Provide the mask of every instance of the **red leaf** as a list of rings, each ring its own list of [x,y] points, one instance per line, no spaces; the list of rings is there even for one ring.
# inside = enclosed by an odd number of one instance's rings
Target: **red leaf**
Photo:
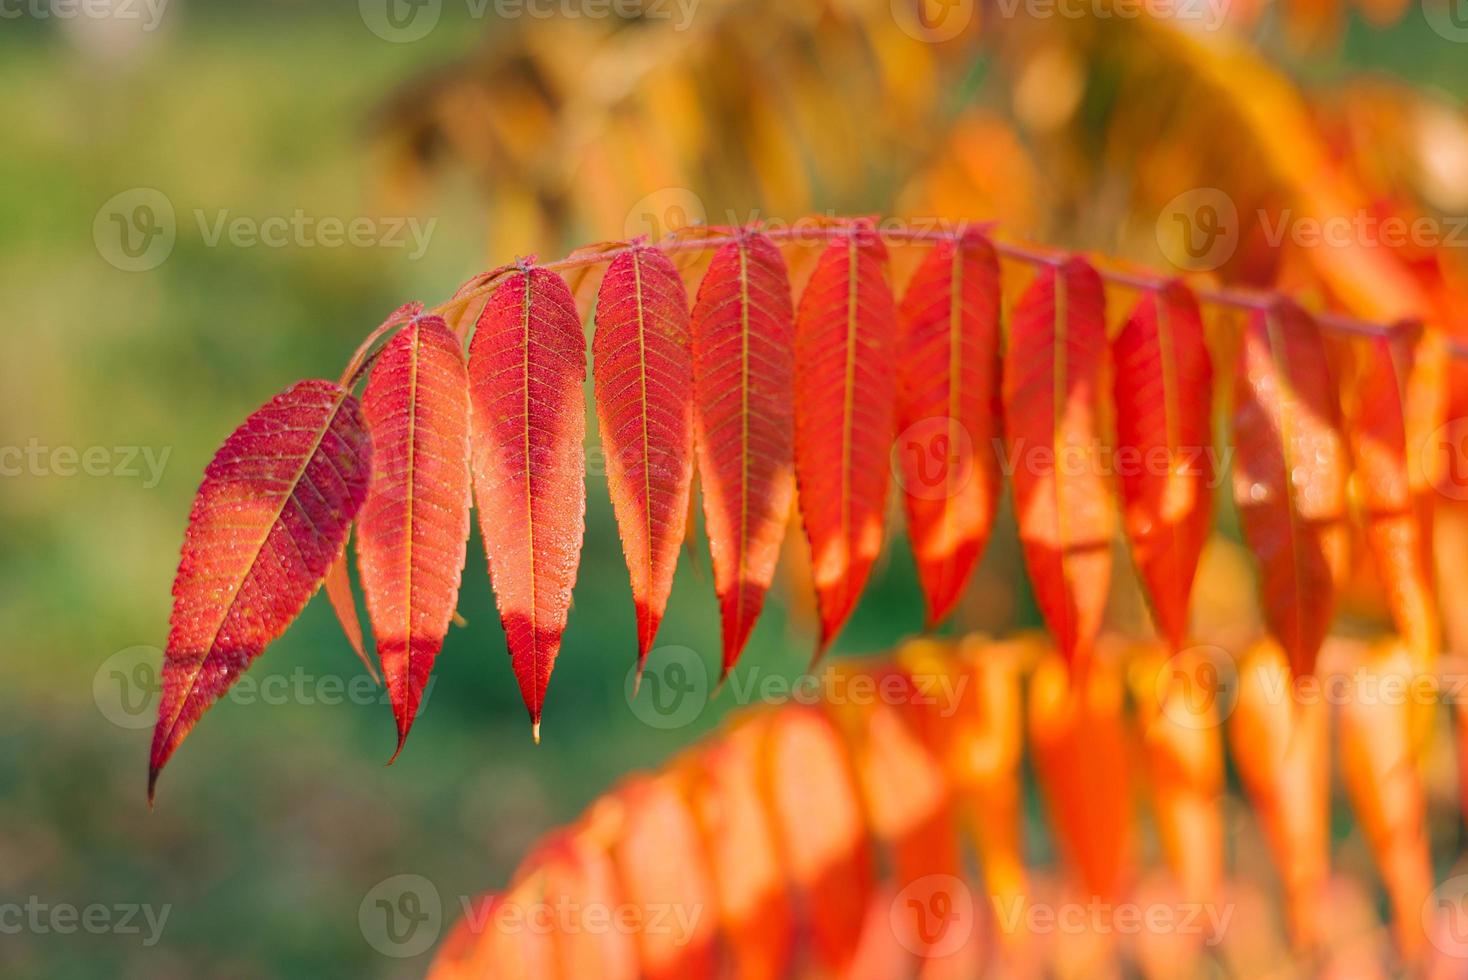
[[[778,249],[764,235],[752,234],[719,249],[702,281],[692,313],[697,460],[708,536],[723,625],[723,670],[726,675],[736,662],[759,615],[775,570],[794,491],[793,460],[793,310],[785,264]]]
[[[376,666],[365,652],[363,635],[348,572],[345,546],[329,569],[324,582],[324,588],[334,612],[352,648],[373,680],[380,685],[381,679]]]
[[[582,388],[585,377],[585,339],[571,294],[562,278],[546,269],[532,268],[513,273],[493,292],[481,315],[470,348],[469,368],[473,408],[474,478],[480,523],[496,597],[514,669],[537,739],[544,697],[565,628],[580,557],[585,511],[584,455],[585,409]]]
[[[1211,492],[1213,477],[1211,422],[1212,370],[1196,298],[1181,282],[1171,281],[1159,291],[1146,293],[1113,343],[1118,462],[1124,521],[1137,567],[1147,590],[1159,630],[1176,652],[1185,646],[1189,627],[1189,602],[1198,561],[1211,526]]]
[[[1234,472],[1234,494],[1245,538],[1260,561],[1262,606],[1267,624],[1286,651],[1291,669],[1298,675],[1310,673],[1332,617],[1337,586],[1345,574],[1349,544],[1345,522],[1347,461],[1339,426],[1339,408],[1326,363],[1326,351],[1315,323],[1291,302],[1281,299],[1273,308],[1252,313],[1245,331],[1238,374],[1234,428],[1237,455]]]
[[[192,510],[173,589],[174,604],[162,675],[162,693],[150,757],[149,796],[151,804],[159,772],[205,710],[232,685],[242,671],[292,622],[321,583],[344,544],[351,523],[367,494],[371,446],[357,402],[345,389],[330,381],[310,380],[297,383],[255,412],[231,435],[208,466]]]
[[[927,603],[927,626],[932,629],[947,616],[961,595],[987,543],[998,503],[1002,476],[994,444],[1001,433],[1000,376],[1000,271],[994,248],[980,232],[970,231],[958,240],[941,242],[932,248],[912,278],[899,309],[901,337],[897,416],[899,461],[909,535]]]
[[[1368,545],[1398,630],[1419,666],[1428,666],[1440,643],[1432,570],[1430,486],[1431,465],[1423,456],[1440,418],[1421,424],[1413,415],[1417,408],[1435,409],[1441,401],[1433,392],[1418,393],[1425,386],[1441,386],[1444,376],[1426,341],[1418,342],[1416,329],[1403,325],[1396,336],[1373,338],[1365,342],[1354,387],[1349,428]]]
[[[896,310],[885,275],[886,249],[873,231],[864,227],[828,244],[800,299],[795,328],[795,460],[800,507],[812,554],[812,571],[822,623],[817,656],[828,647],[855,608],[882,544],[890,449],[894,428],[895,380],[893,358]]]
[[[372,436],[374,465],[371,486],[358,528],[358,551],[361,579],[398,730],[397,756],[406,740],[434,662],[442,646],[456,604],[469,530],[468,383],[459,340],[437,316],[412,319],[383,349],[369,377],[363,398],[363,410]]]
[[[692,438],[693,372],[688,303],[682,280],[668,258],[656,249],[643,247],[619,255],[606,270],[597,298],[593,351],[595,399],[611,497],[628,566],[637,613],[639,671],[649,651],[666,607],[684,533],[692,482]]]
[[[1012,311],[1010,344],[1004,367],[1003,396],[1020,538],[1037,602],[1068,662],[1075,664],[1088,658],[1102,619],[1110,576],[1113,519],[1107,485],[1102,470],[1096,412],[1106,348],[1103,289],[1097,272],[1081,258],[1072,258],[1059,269],[1042,268]]]

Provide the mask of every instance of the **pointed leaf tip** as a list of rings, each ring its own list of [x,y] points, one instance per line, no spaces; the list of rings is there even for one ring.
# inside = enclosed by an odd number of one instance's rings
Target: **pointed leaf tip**
[[[161,770],[204,712],[227,690],[258,655],[290,625],[322,582],[344,543],[352,521],[366,497],[372,448],[358,403],[348,391],[331,381],[311,380],[293,385],[250,416],[226,441],[207,468],[194,503],[173,588],[174,604],[162,672],[162,692],[150,756],[150,799]]]
[[[821,620],[820,652],[830,645],[855,608],[883,543],[890,451],[894,429],[895,374],[893,364],[896,309],[886,277],[886,250],[874,234],[855,233],[827,244],[800,299],[795,326],[795,467],[799,505],[811,553],[811,568]]]
[[[694,355],[695,441],[700,485],[722,626],[724,676],[735,665],[759,616],[776,567],[794,492],[793,453],[794,312],[786,266],[778,248],[764,235],[751,231],[716,251],[698,291],[691,318]]]
[[[668,600],[685,530],[692,479],[693,429],[693,360],[688,302],[681,278],[670,260],[658,249],[644,247],[621,253],[608,267],[597,294],[593,351],[594,394],[612,504],[627,563],[637,615],[639,664],[650,652]]]
[[[585,434],[585,339],[571,290],[559,275],[542,267],[511,272],[489,297],[479,318],[469,356],[475,497],[491,581],[513,668],[526,708],[537,721],[565,628],[580,559],[585,510],[585,459],[582,445]]]
[[[371,370],[363,396],[363,411],[371,433],[374,455],[373,477],[357,528],[360,575],[399,734],[399,751],[410,730],[457,601],[468,536],[470,503],[468,379],[459,340],[438,316],[415,317],[389,341]]]

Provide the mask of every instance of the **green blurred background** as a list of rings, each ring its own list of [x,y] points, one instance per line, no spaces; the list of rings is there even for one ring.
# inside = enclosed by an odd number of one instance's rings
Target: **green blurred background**
[[[0,635],[8,636],[0,707],[0,903],[106,905],[115,924],[124,906],[171,907],[159,943],[125,931],[0,933],[0,976],[125,977],[420,976],[428,957],[387,957],[363,933],[358,910],[377,884],[400,873],[431,881],[451,921],[462,897],[501,883],[534,838],[570,818],[625,771],[658,763],[713,725],[734,699],[730,692],[663,729],[629,706],[624,687],[635,650],[632,604],[603,481],[590,478],[587,540],[571,623],[546,703],[543,745],[533,746],[493,605],[476,530],[459,605],[469,627],[452,629],[412,739],[392,768],[393,723],[378,691],[362,697],[359,668],[321,596],[250,673],[290,688],[224,700],[210,712],[161,779],[158,810],[148,813],[143,787],[152,703],[141,700],[166,635],[170,585],[190,500],[212,451],[247,413],[300,376],[336,377],[361,336],[402,301],[437,301],[489,262],[490,214],[477,183],[449,174],[418,212],[392,208],[377,122],[390,95],[505,35],[542,26],[471,17],[454,2],[425,39],[389,44],[368,29],[356,3],[169,1],[156,31],[32,12],[0,20],[3,144],[0,154],[0,287],[9,320],[0,354],[0,446],[47,450],[0,484]],[[425,253],[390,247],[210,244],[195,218],[292,216],[434,221]],[[1414,11],[1398,29],[1373,34],[1352,23],[1340,51],[1307,63],[1315,77],[1370,65],[1460,93],[1468,89],[1465,49],[1433,37]],[[904,548],[891,548],[837,653],[882,650],[920,626],[920,598]],[[111,264],[106,202],[140,187],[160,191],[176,212],[176,242],[160,265],[133,273]],[[716,670],[718,629],[705,543],[686,549],[660,644]],[[777,588],[741,669],[790,678],[805,666],[813,637],[806,615]],[[1002,532],[965,619],[986,626],[1036,623],[1008,532]],[[94,453],[101,475],[64,475],[67,448]],[[616,227],[566,228],[560,249],[624,233]],[[890,191],[877,186],[856,206],[891,212]],[[812,203],[852,206],[814,185]],[[143,452],[166,462],[153,486]]]

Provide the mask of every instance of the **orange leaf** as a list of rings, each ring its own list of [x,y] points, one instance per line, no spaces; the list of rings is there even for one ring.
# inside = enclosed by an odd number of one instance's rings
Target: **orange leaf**
[[[1136,564],[1147,590],[1159,630],[1176,652],[1186,645],[1190,594],[1201,551],[1210,531],[1213,476],[1211,416],[1212,371],[1197,301],[1186,287],[1175,279],[1158,292],[1145,293],[1113,344],[1118,466],[1125,524]]]
[[[1139,652],[1132,675],[1137,686],[1135,700],[1148,786],[1162,849],[1187,901],[1208,902],[1215,897],[1223,880],[1224,834],[1221,800],[1225,792],[1223,748],[1218,700],[1222,692],[1217,662],[1206,657],[1207,648],[1192,648],[1170,658],[1161,646]]]
[[[642,976],[648,980],[699,980],[716,975],[714,894],[695,820],[672,779],[665,777],[636,777],[616,794],[625,809],[621,830],[612,851],[626,900],[637,912],[641,921],[637,932]]]
[[[784,864],[801,898],[803,918],[809,925],[815,957],[831,972],[840,972],[850,961],[861,937],[868,906],[876,886],[873,861],[847,753],[833,725],[817,710],[790,706],[772,717],[766,747],[767,797]]]
[[[884,270],[886,250],[874,231],[864,225],[827,244],[800,299],[795,328],[795,457],[800,509],[812,553],[812,572],[822,620],[817,656],[828,647],[855,608],[882,545],[890,450],[894,426],[895,377],[893,359],[896,311]]]
[[[434,662],[442,646],[456,603],[467,543],[470,510],[468,384],[460,342],[439,317],[427,316],[413,319],[384,348],[371,373],[363,397],[363,409],[373,440],[373,477],[358,527],[358,557],[362,584],[398,731],[397,757],[410,730]]]
[[[1395,911],[1395,936],[1405,957],[1412,963],[1424,951],[1421,912],[1428,904],[1433,886],[1431,860],[1426,829],[1426,806],[1412,731],[1411,706],[1427,695],[1435,707],[1435,693],[1415,682],[1411,659],[1398,640],[1370,648],[1352,679],[1349,697],[1338,714],[1342,779],[1362,826]]]
[[[527,859],[524,867],[516,876],[521,883],[515,894],[529,891],[535,901],[530,926],[549,932],[560,977],[597,977],[606,980],[635,980],[638,976],[637,948],[629,932],[608,925],[623,902],[614,866],[609,854],[583,831],[575,828],[549,836]]]
[[[1234,425],[1236,456],[1232,487],[1245,538],[1260,562],[1261,598],[1266,621],[1287,652],[1291,669],[1298,674],[1310,674],[1333,615],[1337,587],[1345,575],[1349,544],[1345,520],[1347,459],[1339,427],[1339,406],[1326,363],[1326,351],[1315,323],[1292,302],[1282,299],[1269,309],[1252,312],[1245,330],[1238,373]]]
[[[757,716],[736,726],[697,755],[690,791],[710,860],[720,919],[737,980],[777,980],[788,975],[794,947],[794,916],[784,870],[759,784],[759,751],[767,729],[766,718]]]
[[[682,281],[668,257],[655,248],[641,247],[618,256],[607,269],[597,296],[593,350],[595,399],[611,497],[631,579],[638,624],[638,669],[642,668],[664,614],[684,533],[692,481],[692,437],[693,373],[688,302]]]
[[[726,676],[736,662],[759,615],[777,563],[794,490],[793,463],[793,312],[785,263],[773,242],[754,232],[719,249],[701,283],[692,313],[696,407],[694,415],[699,476],[723,629],[723,671]]]
[[[1102,619],[1110,576],[1113,520],[1107,484],[1102,471],[1096,409],[1106,351],[1103,289],[1097,272],[1081,258],[1072,258],[1059,268],[1043,267],[1012,311],[1010,344],[1004,366],[1003,399],[1020,536],[1037,603],[1068,662],[1075,664],[1088,658]]]
[[[1236,704],[1229,721],[1229,742],[1243,783],[1254,806],[1283,881],[1294,938],[1305,947],[1316,941],[1321,931],[1320,908],[1329,872],[1329,811],[1328,704],[1319,697],[1297,697],[1298,673],[1293,679],[1282,649],[1274,640],[1257,643],[1240,666]]]
[[[470,351],[474,486],[489,570],[513,666],[537,739],[545,693],[565,628],[580,557],[584,527],[585,339],[570,291],[558,275],[542,268],[525,268],[512,273],[492,294],[480,316]]]
[[[1443,376],[1429,357],[1418,364],[1420,330],[1403,324],[1392,337],[1370,338],[1361,350],[1356,383],[1351,392],[1349,429],[1368,546],[1399,633],[1406,641],[1418,665],[1426,668],[1438,652],[1439,636],[1431,559],[1431,519],[1428,463],[1422,453],[1435,425],[1419,435],[1407,419],[1414,402],[1424,404],[1416,389],[1425,384],[1442,384]],[[1428,406],[1438,400],[1428,393]]]
[[[174,602],[162,672],[162,691],[150,755],[148,796],[151,804],[161,769],[204,712],[223,695],[252,661],[290,625],[322,582],[345,544],[351,523],[367,494],[371,445],[357,400],[337,383],[311,379],[292,386],[251,415],[226,441],[207,468],[194,503],[173,588]]]
[[[1029,730],[1037,774],[1046,797],[1057,840],[1089,895],[1111,898],[1119,894],[1131,869],[1133,817],[1129,768],[1129,750],[1123,716],[1124,692],[1115,665],[1099,662],[1083,673],[1069,671],[1060,658],[1052,654],[1038,664],[1029,684]]]
[[[1000,372],[1000,272],[993,245],[978,231],[968,231],[959,239],[935,244],[913,276],[899,308],[901,332],[897,418],[899,456],[909,535],[927,603],[927,623],[930,629],[946,617],[960,597],[987,543],[1000,496],[1002,468],[994,446],[1001,433]]]
[[[346,551],[345,546],[329,570],[324,581],[324,588],[334,612],[352,648],[374,682],[381,684],[381,679],[376,666],[365,652],[363,635],[348,572]]]

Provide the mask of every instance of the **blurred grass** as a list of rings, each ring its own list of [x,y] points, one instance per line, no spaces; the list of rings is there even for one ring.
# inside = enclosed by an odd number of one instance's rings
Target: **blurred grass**
[[[115,727],[98,708],[93,680],[108,657],[134,646],[163,644],[179,538],[203,466],[225,434],[249,411],[299,376],[336,376],[361,335],[406,298],[439,299],[486,262],[476,201],[466,192],[446,191],[427,255],[417,262],[390,248],[211,248],[192,219],[196,208],[258,219],[295,212],[347,218],[380,213],[367,129],[372,108],[398,83],[468,49],[486,28],[452,17],[418,44],[387,44],[365,30],[353,3],[192,4],[173,0],[161,30],[131,55],[99,59],[56,22],[6,22],[0,37],[6,148],[0,155],[0,289],[11,317],[0,362],[0,446],[145,447],[170,453],[161,483],[145,489],[140,478],[27,476],[0,481],[0,634],[7,638],[0,722],[0,901],[172,904],[162,943],[147,950],[136,935],[0,936],[0,973],[9,976],[230,977],[419,976],[427,959],[389,960],[370,949],[357,926],[357,906],[374,883],[399,872],[422,874],[437,885],[452,919],[458,899],[503,880],[534,837],[570,817],[626,770],[659,762],[714,724],[733,698],[728,690],[688,727],[662,731],[639,722],[622,693],[635,636],[626,575],[602,480],[589,480],[589,526],[576,603],[546,710],[544,745],[533,747],[495,613],[477,533],[471,542],[460,607],[470,627],[450,633],[428,701],[402,759],[389,769],[393,725],[386,705],[326,704],[317,696],[274,704],[220,703],[162,777],[157,813],[143,804],[148,730]],[[158,188],[178,212],[178,241],[168,260],[150,273],[122,273],[101,259],[90,234],[99,205],[133,186]],[[1458,93],[1468,89],[1468,61],[1450,45],[1424,43],[1420,18],[1382,35],[1355,28],[1329,69],[1375,66]],[[895,547],[840,644],[843,651],[881,650],[920,625],[920,604],[908,557]],[[320,598],[251,673],[346,679],[359,670]],[[690,647],[716,672],[718,629],[705,547],[685,556],[659,644]],[[804,668],[812,636],[775,598],[740,669],[793,678]],[[1012,547],[1000,547],[989,578],[1017,593],[1017,624],[1036,622],[1022,581],[1001,581],[1013,566]]]

